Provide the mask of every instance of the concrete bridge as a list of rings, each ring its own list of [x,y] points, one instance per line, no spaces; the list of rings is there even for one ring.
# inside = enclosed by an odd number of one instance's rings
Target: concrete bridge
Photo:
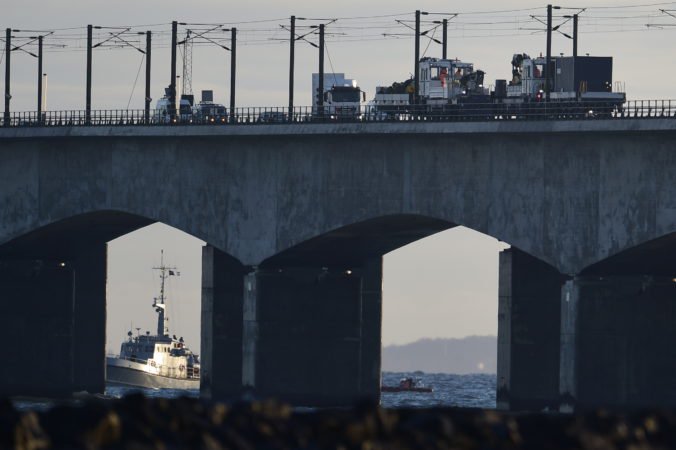
[[[238,126],[0,128],[0,322],[7,343],[0,373],[0,394],[59,395],[80,390],[103,391],[105,364],[106,242],[159,220],[208,242],[203,251],[202,324],[202,394],[220,399],[238,395],[244,386],[303,405],[342,405],[362,397],[379,398],[382,255],[413,241],[461,224],[513,245],[500,259],[498,405],[518,409],[586,407],[600,405],[676,405],[676,309],[673,305],[676,288],[676,119],[619,120],[467,123],[363,123]]]

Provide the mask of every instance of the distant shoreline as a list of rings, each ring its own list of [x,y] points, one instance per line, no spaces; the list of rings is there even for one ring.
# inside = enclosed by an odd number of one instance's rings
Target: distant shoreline
[[[411,343],[400,345],[392,345],[383,347],[382,360],[382,371],[389,372],[408,372],[421,371],[427,373],[439,373],[465,375],[470,374],[495,374],[497,370],[497,336],[469,336],[464,338],[449,338],[421,339]]]

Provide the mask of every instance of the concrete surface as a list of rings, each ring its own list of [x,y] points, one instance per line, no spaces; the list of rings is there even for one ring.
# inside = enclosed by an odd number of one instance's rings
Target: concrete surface
[[[371,220],[381,219],[380,229],[405,217],[416,216],[445,223],[447,227],[461,224],[500,239],[554,266],[563,273],[573,274],[618,252],[673,232],[676,228],[676,200],[674,180],[676,121],[658,119],[615,121],[492,123],[442,123],[287,125],[219,127],[47,128],[0,130],[0,253],[11,240],[25,254],[29,232],[35,246],[56,233],[66,239],[74,229],[98,231],[117,213],[119,230],[108,230],[111,237],[156,220],[203,239],[246,265],[257,265],[315,237]],[[442,227],[408,223],[401,229],[421,237]],[[170,137],[151,137],[161,132],[174,134]]]
[[[559,396],[561,323],[560,306],[562,277],[555,269],[525,253],[513,248],[503,251],[500,260],[499,301],[499,310],[502,315],[499,319],[498,340],[499,362],[497,377],[498,381],[497,406],[502,409],[539,411],[545,409],[555,411],[559,409]]]

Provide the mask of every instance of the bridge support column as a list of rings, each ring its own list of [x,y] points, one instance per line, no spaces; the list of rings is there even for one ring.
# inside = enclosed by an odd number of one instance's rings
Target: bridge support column
[[[498,342],[497,406],[502,409],[521,410],[531,410],[554,409],[558,408],[559,386],[559,367],[561,288],[561,277],[558,271],[546,264],[517,249],[504,250],[500,255]]]
[[[107,258],[107,245],[105,242],[94,245],[72,262],[73,277],[74,317],[74,332],[73,353],[75,390],[93,393],[103,393],[105,389],[105,381],[106,359],[105,351],[106,341],[106,314]]]
[[[61,397],[83,390],[95,393],[103,392],[105,387],[105,336],[106,248],[105,243],[82,253],[77,259],[68,261],[48,260],[0,260],[0,326],[7,344],[3,346],[3,359],[5,363],[0,366],[0,395],[15,395]]]
[[[576,379],[578,407],[582,409],[601,407],[676,407],[676,379],[673,375],[676,371],[676,308],[673,301],[676,296],[676,285],[670,276],[587,276],[578,278],[579,302],[577,337]]]
[[[579,319],[578,313],[579,307],[579,279],[572,279],[565,281],[562,287],[561,308],[561,327],[560,350],[559,392],[560,396],[559,409],[560,412],[573,412],[575,407],[577,395],[577,375],[576,371],[577,359],[577,330]]]
[[[231,399],[239,397],[242,392],[243,310],[243,279],[246,270],[239,262],[211,246],[203,246],[202,266],[201,359],[201,393],[204,397],[216,399]]]
[[[368,398],[376,401],[380,398],[381,308],[382,258],[359,266],[338,270],[317,267],[307,268],[288,267],[257,271],[245,277],[243,382],[259,395],[275,397],[297,405],[312,406],[326,406],[349,405],[359,399]]]

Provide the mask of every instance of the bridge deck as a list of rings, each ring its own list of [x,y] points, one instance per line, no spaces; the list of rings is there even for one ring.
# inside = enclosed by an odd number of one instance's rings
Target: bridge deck
[[[626,132],[655,132],[676,130],[676,118],[633,118],[629,119],[537,121],[463,122],[413,122],[353,123],[295,124],[221,125],[113,126],[109,125],[95,126],[24,127],[0,128],[0,138],[17,139],[75,137],[160,137],[175,136],[179,137],[194,136],[204,137],[217,136],[293,135],[370,134],[472,134],[493,133],[560,133],[605,132],[613,133]]]

